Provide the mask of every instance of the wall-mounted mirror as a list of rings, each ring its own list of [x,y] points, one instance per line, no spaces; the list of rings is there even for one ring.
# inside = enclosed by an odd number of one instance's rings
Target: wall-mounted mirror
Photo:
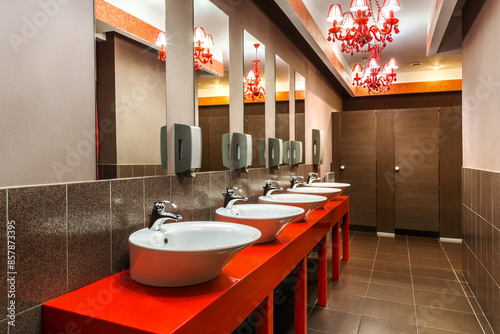
[[[122,18],[133,15],[135,21],[130,23],[140,31],[141,26],[149,26],[155,31],[165,31],[165,2],[159,2],[154,4],[144,3],[136,3],[132,5],[123,1],[118,1],[108,6],[99,6],[95,8],[96,46],[96,77],[97,81],[96,98],[99,123],[99,159],[98,164],[99,178],[118,178],[164,174],[160,164],[160,126],[165,125],[166,113],[166,93],[165,64],[158,61],[157,52],[153,43],[156,38],[156,32],[146,35],[137,36],[129,32],[122,24]]]
[[[277,55],[275,55],[275,71],[276,105],[276,113],[275,118],[276,122],[275,137],[285,141],[290,140],[290,114],[289,91],[289,65]]]
[[[295,72],[295,83],[294,87],[295,89],[295,97],[294,101],[295,105],[295,140],[302,142],[303,148],[305,144],[305,77],[296,71]],[[302,162],[305,163],[305,148],[302,151]]]
[[[209,0],[194,0],[195,62],[194,66],[197,104],[197,110],[194,116],[202,130],[202,167],[200,171],[210,171],[225,170],[222,157],[222,135],[229,132],[229,20],[228,16]],[[205,36],[205,42],[199,39],[201,33],[202,29]]]
[[[253,157],[251,167],[260,167],[258,156],[258,147],[259,139],[264,138],[266,133],[265,114],[265,85],[264,78],[265,68],[264,64],[265,50],[264,45],[248,32],[244,30],[244,71],[245,77],[244,88],[245,92],[244,115],[244,130],[246,134],[252,135],[252,145]]]

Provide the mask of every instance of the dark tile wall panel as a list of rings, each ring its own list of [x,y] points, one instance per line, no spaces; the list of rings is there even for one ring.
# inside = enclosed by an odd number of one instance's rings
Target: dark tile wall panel
[[[500,230],[498,222],[500,218],[500,173],[473,169],[463,168],[462,173],[463,192],[462,197],[463,215],[462,219],[463,237],[463,261],[462,266],[463,274],[489,322],[496,333],[500,333]]]
[[[7,281],[7,228],[6,230],[7,222],[7,190],[0,190],[0,219],[1,223],[0,232],[0,254],[2,254],[0,257],[0,269],[1,267],[0,276],[0,310],[6,310],[7,308],[8,294]],[[0,314],[0,320],[3,320],[6,316],[8,312],[3,312],[3,314]]]
[[[8,221],[15,221],[16,231],[16,270],[17,274],[16,281],[16,311],[21,312],[61,295],[67,292],[67,232],[66,209],[66,185],[57,185],[8,189]]]
[[[77,183],[18,188],[0,189],[0,219],[5,223],[11,220],[16,221],[16,270],[21,273],[16,280],[16,301],[17,305],[16,326],[10,328],[10,333],[42,333],[42,304],[65,293],[128,268],[128,235],[148,225],[154,200],[170,200],[178,204],[179,208],[171,211],[182,214],[186,220],[215,220],[215,209],[223,205],[222,193],[230,186],[236,186],[242,189],[242,194],[256,200],[261,194],[264,181],[270,179],[278,180],[284,189],[288,188],[292,174],[305,176],[316,169],[311,165],[301,165],[297,167],[284,166],[280,169],[258,168],[245,173],[226,171],[199,173],[194,179],[171,175]],[[118,177],[132,176],[132,166],[119,166]],[[0,229],[0,252],[6,253],[6,229]],[[6,270],[3,270],[0,285],[0,295],[6,296]],[[7,319],[0,315],[0,333],[7,333]],[[0,307],[5,309],[7,301],[5,297],[0,302]],[[7,264],[4,256],[0,263],[5,269]],[[163,171],[160,166],[155,166],[156,173]]]
[[[68,215],[68,286],[69,292],[108,276],[111,274],[111,234],[110,181],[102,181],[100,182],[92,182],[68,184],[68,205],[67,209]]]
[[[111,255],[112,273],[114,274],[129,268],[129,260],[128,237],[133,232],[145,227],[144,200],[144,179],[139,178],[137,179],[131,179],[115,180],[111,181],[111,233],[112,237],[111,244]]]

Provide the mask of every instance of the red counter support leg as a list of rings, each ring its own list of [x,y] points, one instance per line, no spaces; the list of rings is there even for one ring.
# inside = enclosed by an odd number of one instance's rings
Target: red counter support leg
[[[342,259],[346,261],[350,260],[349,259],[349,211],[344,215],[343,220],[344,220],[343,231],[343,255]]]
[[[318,305],[322,306],[326,306],[327,302],[327,236],[324,236],[322,240],[320,241],[319,246],[320,244],[318,255]]]
[[[340,257],[339,240],[340,242],[339,233],[340,235],[339,227],[340,223],[338,221],[334,227],[333,226],[332,233],[332,279],[335,280],[339,280],[340,276]]]
[[[295,329],[294,333],[299,334],[307,334],[307,258],[303,258],[295,269]]]
[[[272,291],[257,308],[255,311],[255,334],[271,334],[274,332],[273,327],[273,316],[274,312],[273,299],[273,293]]]

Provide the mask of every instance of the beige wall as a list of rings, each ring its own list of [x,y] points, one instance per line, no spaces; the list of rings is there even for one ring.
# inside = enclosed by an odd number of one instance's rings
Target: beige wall
[[[25,1],[0,1],[0,11],[3,15],[0,24],[3,37],[0,41],[0,58],[3,64],[0,85],[1,116],[0,129],[0,187],[7,186],[64,182],[95,179],[96,162],[95,141],[94,44],[93,1],[67,1],[59,0],[49,1],[25,0]]]
[[[463,102],[463,163],[466,167],[496,171],[500,171],[500,132],[498,128],[500,123],[500,67],[497,55],[500,51],[497,35],[500,30],[500,1],[486,1],[474,23],[464,40],[462,48],[463,64]]]

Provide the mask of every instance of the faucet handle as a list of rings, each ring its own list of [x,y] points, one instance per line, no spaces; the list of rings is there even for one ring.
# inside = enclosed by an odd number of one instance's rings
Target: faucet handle
[[[315,172],[310,172],[308,175],[312,177],[318,177],[318,174]]]
[[[226,193],[223,193],[223,195],[229,194],[230,195],[234,195],[234,194],[236,191],[241,192],[243,191],[237,187],[233,186],[234,187],[229,187],[226,189]]]
[[[175,209],[177,208],[177,205],[174,203],[170,201],[166,200],[156,200],[158,201],[154,201],[154,209],[156,209],[158,211],[164,211],[165,209],[165,204],[170,205]]]
[[[266,185],[270,185],[270,186],[274,184],[280,184],[280,182],[276,180],[267,180],[265,181]]]
[[[302,179],[303,181],[304,177],[302,176],[292,176],[292,180],[295,180]]]

